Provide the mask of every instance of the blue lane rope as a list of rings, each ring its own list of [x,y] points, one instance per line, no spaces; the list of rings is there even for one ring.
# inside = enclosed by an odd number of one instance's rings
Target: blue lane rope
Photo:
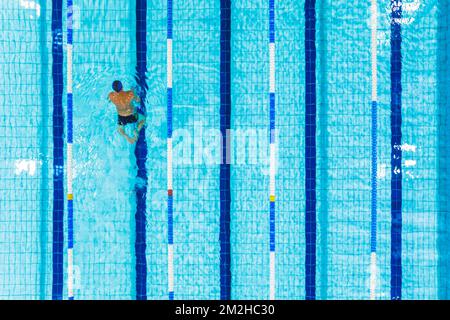
[[[221,0],[220,4],[221,12],[220,18],[221,20],[220,30],[221,34],[220,41],[220,129],[222,136],[222,155],[220,167],[220,234],[219,238],[220,242],[220,297],[223,301],[231,299],[231,267],[230,232],[230,206],[231,200],[230,181],[229,146],[229,140],[228,133],[230,128],[231,114],[231,73],[230,69],[231,53],[231,0]]]
[[[145,125],[139,132],[138,139],[136,143],[135,152],[137,167],[137,181],[135,186],[136,198],[136,210],[135,217],[136,237],[135,241],[136,271],[136,300],[147,300],[147,272],[146,249],[146,206],[147,184],[148,180],[146,167],[146,163],[148,151],[145,133]],[[147,0],[136,0],[136,45],[137,63],[136,70],[137,74],[136,79],[139,87],[140,105],[140,112],[146,116],[146,108],[145,104],[147,89],[146,77],[147,67],[147,43],[146,41],[147,23],[146,19],[147,15]]]
[[[172,130],[173,132],[172,124],[172,66],[172,43],[173,23],[172,19],[173,11],[173,4],[172,0],[167,0],[167,187],[168,193],[167,198],[168,237],[168,292],[169,300],[174,300],[174,286],[173,263],[173,192],[172,169]]]
[[[371,132],[372,140],[371,148],[372,156],[372,160],[371,181],[372,185],[371,198],[371,242],[370,240],[371,253],[376,253],[376,247],[377,243],[376,239],[377,211],[377,102],[372,100],[372,106],[371,113],[372,121],[371,119],[372,128]]]
[[[276,185],[276,143],[277,145],[275,129],[276,131],[276,100],[275,102],[276,83],[275,40],[275,0],[269,0],[269,62],[269,132],[270,154],[270,170],[269,177],[270,181],[269,186],[269,298],[274,301],[276,294],[276,252],[275,248],[276,208],[276,191],[275,193]]]
[[[305,86],[306,90],[305,95],[305,165],[306,176],[305,179],[306,201],[305,224],[306,248],[305,268],[306,272],[305,279],[305,293],[307,301],[316,299],[316,201],[316,46],[315,41],[316,23],[315,0],[305,0]]]
[[[68,248],[67,253],[68,265],[67,269],[68,275],[68,300],[74,300],[74,288],[73,251],[74,241],[73,218],[73,202],[72,179],[72,162],[73,128],[73,94],[72,90],[73,84],[72,78],[73,48],[73,0],[67,0],[67,199],[68,221]]]
[[[401,32],[402,4],[402,0],[391,0],[391,79],[391,300],[401,300],[402,296],[402,262],[401,258],[402,252],[402,168],[401,164],[402,158],[402,132],[401,128],[402,120],[401,106],[402,90],[402,85],[401,81],[402,75],[402,56],[401,49],[402,37]]]
[[[63,292],[63,257],[64,229],[63,221],[64,219],[64,188],[63,184],[64,174],[64,141],[63,137],[64,133],[63,104],[62,105],[63,89],[63,44],[62,21],[62,0],[52,0],[52,22],[51,26],[52,32],[52,60],[53,96],[53,175],[53,220],[52,259],[53,272],[52,279],[52,299],[57,300],[62,300]]]

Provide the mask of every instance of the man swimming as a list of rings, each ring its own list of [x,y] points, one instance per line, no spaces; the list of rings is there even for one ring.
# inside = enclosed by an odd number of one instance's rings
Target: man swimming
[[[145,124],[145,117],[137,112],[136,108],[133,106],[133,102],[140,102],[140,98],[132,91],[124,91],[123,86],[121,82],[117,80],[112,83],[113,92],[109,93],[108,98],[116,107],[118,114],[118,130],[121,135],[131,144],[135,143],[138,137],[139,132]],[[134,137],[131,137],[125,133],[124,126],[128,124],[132,124],[138,122],[137,129],[138,130],[134,130]]]

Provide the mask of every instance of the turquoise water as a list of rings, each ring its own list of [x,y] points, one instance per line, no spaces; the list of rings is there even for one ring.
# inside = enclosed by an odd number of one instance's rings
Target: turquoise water
[[[74,118],[75,298],[80,299],[135,299],[134,229],[136,168],[134,149],[116,131],[116,110],[106,99],[114,79],[121,79],[127,89],[135,86],[135,0],[79,0],[75,2],[74,49]],[[317,160],[318,219],[317,260],[317,298],[322,299],[369,299],[370,234],[371,93],[370,60],[370,1],[317,0],[318,153]],[[51,299],[52,265],[52,98],[51,1],[0,1],[0,299]],[[174,287],[175,299],[218,299],[220,295],[219,191],[220,61],[220,0],[175,0],[173,9],[174,197]],[[402,245],[403,275],[403,299],[447,299],[447,201],[447,106],[445,89],[448,83],[448,1],[404,1],[403,45],[403,222]],[[269,218],[268,85],[269,73],[267,0],[241,0],[232,2],[231,62],[232,122],[231,205],[232,299],[269,299]],[[278,145],[276,243],[276,297],[280,299],[304,299],[305,264],[304,53],[304,1],[276,0],[276,68]],[[166,136],[166,0],[149,0],[147,17],[148,71],[148,123],[146,135],[148,145],[147,244],[147,293],[149,299],[167,299],[167,167]],[[390,299],[390,149],[390,46],[389,1],[379,1],[378,51],[379,107],[378,114],[378,299]]]

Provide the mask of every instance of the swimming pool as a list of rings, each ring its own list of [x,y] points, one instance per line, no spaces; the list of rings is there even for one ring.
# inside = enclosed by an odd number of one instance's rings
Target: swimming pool
[[[449,1],[243,0],[73,0],[73,5],[59,0],[2,0],[0,10],[0,299],[69,299],[130,299],[448,299],[450,294],[449,225],[448,127],[449,121],[447,90],[449,82]],[[128,144],[117,132],[117,111],[107,99],[116,78],[142,98],[138,108],[147,113],[147,123],[136,144]],[[73,209],[73,253],[67,253],[71,243],[71,205]],[[68,57],[69,47],[73,28],[73,58]],[[67,153],[71,139],[73,117],[73,152]]]

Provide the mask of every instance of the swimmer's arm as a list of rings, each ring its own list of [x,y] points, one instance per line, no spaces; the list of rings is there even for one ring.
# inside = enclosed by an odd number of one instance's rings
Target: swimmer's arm
[[[132,90],[133,98],[132,99],[136,102],[140,102],[141,101],[139,96],[134,92]]]

